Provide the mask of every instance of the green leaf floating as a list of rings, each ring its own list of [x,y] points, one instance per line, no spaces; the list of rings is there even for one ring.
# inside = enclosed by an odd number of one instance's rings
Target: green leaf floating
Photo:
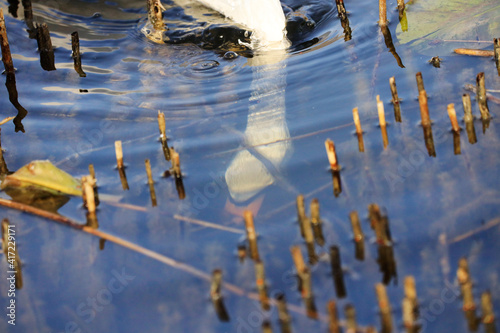
[[[471,47],[471,44],[441,42],[445,40],[484,40],[491,41],[496,37],[500,37],[500,0],[415,0],[406,6],[407,31],[404,31],[405,26],[398,24],[396,35],[400,43],[410,46],[412,50],[425,54],[433,56],[451,54],[456,47]]]
[[[32,188],[37,190],[41,190],[58,195],[64,194],[69,195],[80,196],[82,195],[81,182],[55,166],[49,160],[36,160],[24,166],[14,173],[5,177],[5,178],[1,185],[1,189],[12,188]]]

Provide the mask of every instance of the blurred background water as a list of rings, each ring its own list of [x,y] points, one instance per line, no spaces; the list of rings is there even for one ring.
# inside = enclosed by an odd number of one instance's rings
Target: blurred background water
[[[250,292],[255,290],[254,263],[249,259],[239,263],[236,246],[245,244],[242,211],[249,208],[254,213],[260,253],[265,267],[269,293],[285,292],[289,304],[304,307],[296,285],[289,247],[298,243],[305,250],[296,219],[295,197],[302,192],[306,197],[306,208],[313,197],[319,199],[326,246],[316,248],[321,260],[311,268],[316,305],[320,314],[325,314],[327,301],[336,297],[327,254],[329,245],[340,246],[348,298],[337,301],[342,313],[345,304],[353,303],[360,326],[379,325],[374,284],[381,281],[373,232],[368,228],[367,207],[373,202],[384,208],[390,220],[398,276],[388,286],[396,331],[402,331],[402,280],[407,275],[415,276],[425,332],[468,331],[456,290],[455,274],[459,258],[468,257],[477,303],[482,292],[490,290],[497,313],[500,306],[498,223],[500,209],[498,103],[488,101],[492,118],[488,129],[483,133],[477,103],[472,99],[478,143],[471,145],[464,130],[460,133],[461,154],[455,156],[452,131],[446,111],[447,103],[454,103],[462,120],[462,95],[466,84],[474,84],[478,72],[485,72],[487,89],[500,90],[500,78],[491,59],[454,55],[454,47],[491,48],[491,44],[435,40],[439,53],[397,42],[401,33],[395,1],[388,1],[392,52],[378,26],[378,4],[372,1],[346,1],[352,38],[347,38],[334,5],[311,0],[323,10],[312,31],[299,36],[289,51],[264,51],[227,60],[224,50],[206,50],[192,44],[163,44],[150,41],[141,30],[148,24],[145,0],[100,1],[33,1],[34,22],[47,23],[55,50],[55,72],[41,69],[36,41],[30,37],[20,1],[1,1],[14,61],[19,102],[28,111],[18,132],[12,122],[2,125],[2,146],[8,170],[14,171],[33,160],[46,159],[77,178],[88,173],[88,164],[95,165],[100,194],[109,195],[98,207],[99,229],[190,265],[209,274],[217,267],[224,271],[224,280]],[[22,263],[24,285],[17,293],[17,320],[15,328],[0,320],[1,332],[260,332],[263,319],[270,319],[275,331],[279,330],[276,308],[263,313],[258,302],[223,290],[230,321],[220,322],[209,299],[209,282],[108,242],[101,251],[99,238],[35,217],[0,207],[0,212],[16,225],[18,250]],[[166,23],[177,30],[198,27],[204,20],[224,20],[209,10],[184,2],[164,2]],[[165,160],[158,138],[157,111],[165,112],[168,141],[180,154],[186,197],[180,200],[174,180],[162,176],[171,164]],[[429,98],[436,157],[428,155],[422,132],[415,75],[421,71]],[[326,138],[334,139],[341,167],[342,192],[335,198],[324,146]],[[365,261],[356,261],[349,214],[353,209],[359,212],[367,239]],[[303,313],[292,313],[294,332],[327,332],[327,322],[306,317]],[[124,192],[115,165],[114,142],[122,139],[129,190]],[[70,33],[79,31],[83,68],[88,76],[80,78],[73,68]],[[376,107],[376,94],[384,103],[388,126],[389,147],[383,148]],[[79,198],[72,198],[58,213],[85,223],[85,212]],[[388,80],[395,76],[402,107],[402,123],[395,123]],[[352,107],[358,107],[364,132],[365,153],[360,153],[352,119]],[[152,208],[144,165],[144,159],[151,159],[158,205]],[[199,226],[180,220],[178,216],[197,219],[241,230],[242,234]],[[0,95],[2,117],[17,115],[5,89]],[[7,283],[0,283],[0,303],[7,304]],[[443,59],[439,69],[427,63],[433,55]],[[493,36],[476,35],[476,40],[490,41],[500,33]],[[443,293],[450,291],[455,295],[448,303],[443,300]],[[2,281],[8,268],[2,259]],[[456,238],[478,229],[468,237]],[[407,28],[413,29],[410,15]]]

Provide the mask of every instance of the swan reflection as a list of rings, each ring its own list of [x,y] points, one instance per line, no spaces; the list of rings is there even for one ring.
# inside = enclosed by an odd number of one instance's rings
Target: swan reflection
[[[265,188],[274,183],[279,175],[280,166],[291,151],[291,143],[287,140],[290,136],[286,121],[285,99],[287,54],[285,50],[273,50],[275,51],[258,54],[248,60],[248,64],[252,67],[251,97],[249,99],[249,110],[246,130],[244,131],[245,147],[235,155],[225,173],[225,179],[232,199],[238,203],[244,202],[252,198]]]

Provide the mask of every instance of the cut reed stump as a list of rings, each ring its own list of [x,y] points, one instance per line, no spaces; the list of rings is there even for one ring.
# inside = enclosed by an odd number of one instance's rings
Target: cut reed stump
[[[299,246],[292,246],[290,249],[292,257],[297,272],[298,282],[299,280],[298,287],[299,291],[301,294],[306,310],[307,316],[314,319],[318,319],[318,316],[314,301],[314,298],[312,290],[312,286],[311,273],[309,269],[306,265],[303,258],[302,253]]]
[[[325,146],[327,154],[328,159],[330,164],[330,169],[332,173],[333,186],[334,190],[334,197],[338,197],[342,191],[342,187],[340,177],[340,166],[338,162],[335,146],[333,141],[328,138],[325,142]]]
[[[491,297],[491,293],[488,291],[482,293],[481,297],[482,319],[482,323],[484,324],[485,328],[485,332],[490,333],[496,332],[495,319],[495,315],[493,310],[493,306]]]
[[[351,333],[356,333],[358,329],[358,327],[356,317],[356,312],[355,307],[351,304],[346,304],[344,308],[344,310],[346,321],[346,332]]]
[[[460,155],[461,153],[460,140],[460,129],[456,115],[456,111],[453,103],[449,103],[447,107],[447,111],[449,116],[452,127],[452,132],[454,140],[453,139],[454,145],[454,154],[456,155]]]
[[[81,181],[82,193],[82,197],[84,201],[84,206],[86,207],[87,211],[86,217],[87,223],[86,225],[96,230],[99,226],[96,213],[96,204],[95,200],[94,191],[95,182],[92,176],[89,175],[82,177]]]
[[[152,175],[151,164],[149,159],[146,159],[145,162],[145,166],[147,177],[148,185],[149,187],[152,204],[153,208],[157,206],[157,200],[155,191],[153,178]]]
[[[382,323],[381,332],[384,333],[391,333],[393,328],[392,319],[391,307],[387,293],[386,288],[382,283],[377,283],[375,286],[378,301],[379,311],[381,318],[381,325]]]
[[[395,121],[398,122],[402,122],[401,115],[400,98],[399,100],[396,84],[395,77],[391,77],[389,80],[390,87],[392,96],[392,100],[391,101],[394,107],[394,111]],[[404,3],[403,1],[403,5],[404,7]]]
[[[350,220],[352,228],[353,233],[353,237],[355,245],[355,258],[358,260],[363,261],[365,256],[364,239],[365,238],[363,232],[361,228],[359,217],[357,211],[353,211],[351,212],[350,213]]]
[[[169,161],[171,160],[170,149],[168,146],[167,138],[166,133],[166,127],[165,116],[163,112],[158,111],[158,118],[157,116],[160,134],[160,141],[162,145],[162,149],[166,160]]]
[[[436,156],[436,153],[434,144],[428,105],[427,95],[424,86],[421,71],[416,74],[417,85],[419,93],[419,99],[418,97],[419,102],[421,117],[421,122],[423,130],[425,143],[429,156],[434,157]]]
[[[322,223],[320,218],[319,203],[318,199],[314,198],[311,202],[310,208],[311,216],[311,223],[314,236],[316,242],[319,246],[323,246],[325,243],[325,241],[322,229]]]
[[[84,72],[82,68],[81,57],[80,48],[79,35],[77,31],[76,31],[71,34],[72,40],[72,57],[74,61],[74,67],[75,71],[79,74],[80,77],[86,77],[86,73]]]
[[[464,120],[469,142],[471,144],[475,144],[477,141],[477,139],[475,131],[474,122],[473,123],[474,118],[472,114],[471,99],[469,94],[463,94],[462,96],[462,100],[464,112]]]
[[[379,0],[379,20],[378,22],[379,26],[385,26],[388,24],[387,19],[387,11],[386,0]]]
[[[6,74],[7,73],[14,73],[15,71],[10,50],[10,47],[8,39],[3,11],[3,9],[0,9],[0,39],[2,55],[2,60],[4,64]]]
[[[284,293],[279,293],[275,296],[278,310],[278,315],[279,321],[281,328],[281,332],[284,333],[290,333],[292,332],[291,325],[291,317],[288,312],[287,307],[285,295]]]
[[[260,258],[257,243],[257,235],[255,229],[253,215],[251,211],[247,210],[245,210],[243,215],[245,223],[247,237],[249,245],[251,259],[258,261]]]
[[[376,96],[377,103],[377,107],[379,119],[379,123],[381,130],[383,142],[384,149],[387,148],[388,144],[389,144],[387,131],[386,124],[384,107],[379,95]]]
[[[474,299],[472,288],[473,283],[470,274],[469,269],[468,262],[466,258],[462,257],[459,261],[458,265],[457,274],[457,279],[460,285],[461,292],[463,304],[463,311],[465,315],[466,319],[468,323],[468,327],[470,331],[476,331],[478,327],[479,323],[476,314],[476,305]]]
[[[221,293],[222,277],[222,269],[215,269],[212,274],[212,277],[210,289],[210,297],[212,301],[215,310],[218,317],[221,322],[228,322],[230,319],[223,301],[223,298]]]
[[[494,38],[493,43],[494,41],[494,57],[497,69],[498,74],[500,77],[500,39],[498,38]]]
[[[336,303],[334,300],[330,300],[327,304],[327,310],[329,326],[329,333],[340,333],[340,326],[338,316],[338,312]]]
[[[347,296],[346,288],[345,287],[343,271],[341,265],[340,250],[338,246],[330,246],[330,261],[336,294],[339,299],[344,298]]]
[[[122,142],[118,140],[119,141],[115,141],[115,151],[117,163],[117,167],[119,174],[123,190],[129,190],[129,187],[128,182],[126,176],[125,169],[123,161],[123,157]]]
[[[259,298],[260,302],[263,310],[268,311],[270,308],[270,304],[269,299],[267,293],[267,287],[266,283],[265,272],[263,263],[259,260],[255,260],[255,265],[256,285]]]
[[[38,47],[40,54],[40,63],[43,70],[50,71],[56,70],[55,63],[54,52],[48,27],[46,23],[36,26],[37,40]]]
[[[413,276],[406,276],[404,282],[404,293],[405,295],[402,304],[403,319],[403,323],[408,333],[417,333],[419,328],[417,321],[418,319],[419,307],[416,290],[415,283]]]
[[[353,113],[353,118],[356,130],[356,134],[358,139],[358,148],[360,152],[364,152],[365,150],[363,137],[363,133],[360,121],[358,109],[356,106],[352,111]]]
[[[489,123],[490,115],[490,114],[487,102],[485,83],[485,77],[484,72],[482,72],[477,75],[476,82],[477,95],[476,96],[478,102],[479,108],[483,122],[488,121]],[[485,127],[488,128],[488,126]]]
[[[305,221],[307,218],[305,211],[304,196],[301,194],[297,196],[296,201],[297,212],[298,218],[298,222],[300,229],[301,236],[304,238],[305,236],[304,229],[304,225]]]

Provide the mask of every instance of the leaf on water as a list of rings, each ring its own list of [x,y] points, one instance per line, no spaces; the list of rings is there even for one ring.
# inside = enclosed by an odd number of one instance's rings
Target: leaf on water
[[[407,17],[407,28],[403,23],[399,24],[396,30],[397,37],[400,43],[410,45],[412,49],[424,54],[438,55],[451,53],[456,45],[438,43],[443,40],[491,40],[499,33],[500,23],[500,2],[496,0],[419,0],[407,5],[405,12]]]
[[[81,182],[55,166],[49,160],[36,160],[24,166],[14,173],[5,177],[5,178],[1,185],[1,189],[16,188],[31,188],[48,192],[57,195],[65,194],[70,195],[81,196]]]

